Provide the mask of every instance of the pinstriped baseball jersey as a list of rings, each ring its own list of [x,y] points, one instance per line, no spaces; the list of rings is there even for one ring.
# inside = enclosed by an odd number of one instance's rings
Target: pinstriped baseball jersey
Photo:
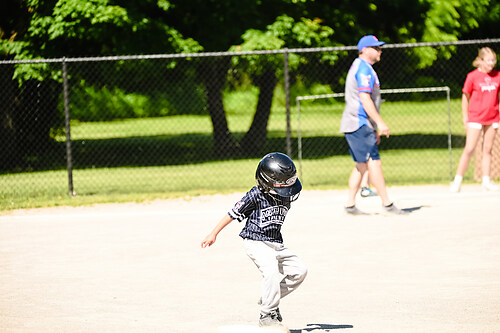
[[[344,133],[348,133],[356,131],[362,126],[366,125],[375,130],[377,129],[376,125],[368,116],[362,105],[359,94],[362,93],[369,93],[378,112],[380,112],[381,97],[380,94],[380,83],[378,77],[371,64],[357,57],[352,64],[349,70],[346,78],[345,93],[345,108],[342,117],[340,131]]]
[[[247,218],[246,224],[240,233],[241,238],[261,241],[268,241],[272,242],[283,243],[281,232],[281,227],[285,219],[287,213],[290,207],[290,199],[288,198],[262,192],[256,185],[245,194],[243,198],[235,204],[233,208],[228,213],[230,217],[241,222]]]

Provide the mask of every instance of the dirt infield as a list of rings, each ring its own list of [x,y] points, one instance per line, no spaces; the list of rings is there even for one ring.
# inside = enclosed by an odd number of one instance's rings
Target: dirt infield
[[[0,217],[0,332],[217,332],[219,328],[234,325],[252,325],[257,323],[260,274],[245,254],[238,234],[243,224],[233,222],[224,230],[211,248],[202,250],[199,243],[243,193],[153,202],[148,204],[103,205],[90,208],[65,208],[18,211]],[[401,208],[413,210],[408,216],[387,216],[381,213],[379,198],[358,199],[359,207],[375,214],[361,217],[345,216],[343,209],[346,191],[304,191],[289,213],[283,229],[285,244],[297,253],[308,266],[310,272],[303,285],[281,303],[280,310],[291,332],[500,332],[500,193],[483,193],[478,186],[465,186],[460,194],[450,194],[446,185],[389,188],[391,196]]]

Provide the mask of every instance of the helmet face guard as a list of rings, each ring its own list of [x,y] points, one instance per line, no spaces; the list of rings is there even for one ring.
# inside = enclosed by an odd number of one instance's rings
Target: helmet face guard
[[[280,153],[270,153],[263,157],[258,166],[256,172],[256,181],[259,187],[265,192],[270,192],[272,191],[283,197],[289,197],[293,201],[298,197],[298,193],[301,191],[302,187],[301,183],[297,177],[296,168],[292,160],[287,155]]]

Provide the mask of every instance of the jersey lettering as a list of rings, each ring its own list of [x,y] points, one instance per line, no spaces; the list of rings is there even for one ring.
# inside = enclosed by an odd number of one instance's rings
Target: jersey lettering
[[[280,243],[284,242],[280,231],[290,206],[290,199],[262,192],[256,185],[241,198],[228,213],[232,218],[241,222],[246,219],[246,223],[240,233],[240,237],[254,240],[275,242]]]
[[[270,207],[263,209],[262,208],[261,216],[260,227],[263,228],[271,224],[277,224],[282,225],[285,219],[288,209],[284,206],[272,206],[274,207]]]
[[[360,88],[363,87],[369,87],[371,88],[370,82],[371,80],[371,75],[366,75],[361,73],[360,76]]]

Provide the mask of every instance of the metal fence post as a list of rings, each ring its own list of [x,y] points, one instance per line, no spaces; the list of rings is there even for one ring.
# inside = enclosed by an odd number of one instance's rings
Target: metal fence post
[[[300,116],[300,101],[301,99],[299,95],[296,99],[297,113],[297,126],[298,146],[298,153],[299,173],[300,179],[303,183],[304,182],[302,172],[302,141],[301,137]]]
[[[291,142],[291,134],[290,111],[290,98],[289,75],[289,69],[288,50],[286,47],[284,50],[284,83],[286,106],[286,149],[288,157],[292,157]]]
[[[70,124],[69,96],[68,90],[67,67],[66,62],[64,56],[62,60],[63,84],[64,107],[65,119],[66,145],[67,164],[68,174],[68,190],[70,196],[75,196],[73,184],[73,180],[72,169],[73,169],[72,162],[71,145]]]
[[[452,124],[451,117],[450,96],[450,88],[445,86],[446,90],[447,97],[448,113],[448,141],[449,161],[449,171],[450,181],[452,181],[454,177],[453,176],[452,152]]]

